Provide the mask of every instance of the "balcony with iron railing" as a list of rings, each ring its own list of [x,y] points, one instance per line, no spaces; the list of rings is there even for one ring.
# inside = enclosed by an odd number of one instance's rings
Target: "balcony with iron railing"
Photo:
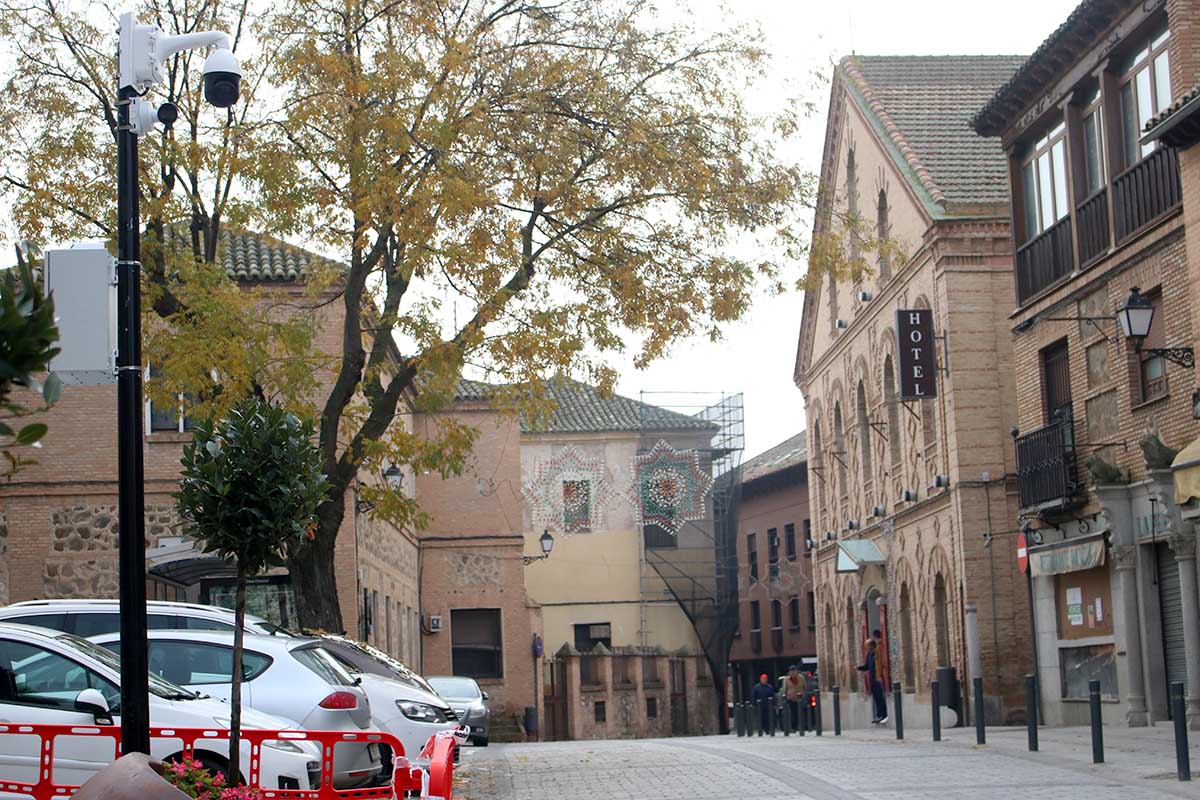
[[[1078,504],[1080,488],[1073,416],[1067,408],[1053,422],[1042,428],[1017,437],[1016,444],[1019,503],[1022,513],[1033,511],[1062,510]]]
[[[1102,189],[1085,199],[1076,207],[1074,230],[1071,216],[1066,216],[1037,236],[1016,249],[1015,262],[1018,301],[1022,304],[1065,279],[1078,269],[1086,268],[1108,254],[1114,246],[1119,247],[1162,220],[1181,204],[1181,195],[1178,153],[1173,147],[1160,147],[1152,153],[1113,179],[1111,189]]]

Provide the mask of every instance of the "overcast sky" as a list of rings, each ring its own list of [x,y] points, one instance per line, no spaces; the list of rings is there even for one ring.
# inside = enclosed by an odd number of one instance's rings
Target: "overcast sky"
[[[810,0],[740,0],[726,5],[714,0],[688,0],[687,5],[701,25],[716,25],[731,17],[759,24],[773,58],[769,71],[755,84],[753,102],[760,110],[796,97],[817,103],[818,113],[810,119],[789,156],[814,173],[819,169],[828,100],[828,77],[835,62],[847,54],[1029,54],[1071,13],[1079,0],[1010,0],[1000,3],[966,2],[962,0],[858,0],[852,3],[814,2]],[[723,342],[711,345],[707,340],[679,344],[670,356],[639,372],[630,365],[622,369],[618,392],[636,398],[643,391],[669,390],[744,392],[747,459],[804,429],[802,398],[792,379],[803,296],[794,292],[779,298],[761,297],[743,322],[728,329]],[[826,78],[819,87],[811,88],[816,72]],[[793,265],[792,280],[801,275],[805,265]]]

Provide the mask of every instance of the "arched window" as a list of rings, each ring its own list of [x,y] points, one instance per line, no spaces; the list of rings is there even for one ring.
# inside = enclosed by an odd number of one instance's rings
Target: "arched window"
[[[949,628],[948,600],[946,586],[943,576],[939,572],[935,578],[933,600],[937,647],[938,666],[946,666],[950,664]]]
[[[846,168],[846,185],[850,257],[855,272],[855,280],[858,280],[857,270],[853,265],[860,256],[860,237],[859,233],[862,222],[860,218],[857,167],[854,147],[848,149]]]
[[[845,465],[846,451],[843,419],[840,402],[834,404],[833,426],[834,446],[834,458],[837,464],[837,493],[835,499],[846,496],[849,491]]]
[[[859,379],[856,391],[856,412],[861,462],[862,478],[864,488],[872,482],[873,472],[871,452],[870,429],[864,383]]]
[[[852,598],[847,598],[846,605],[846,622],[847,666],[849,670],[846,685],[851,686],[857,685],[854,679],[856,674],[855,667],[860,663],[861,649],[859,645],[859,632],[855,609],[855,604]]]
[[[888,239],[890,230],[888,215],[888,206],[886,190],[881,188],[878,195],[877,204],[876,235],[878,243],[878,264],[880,284],[887,282],[890,278],[890,256]]]
[[[911,599],[907,582],[901,585],[900,598],[900,608],[901,648],[902,652],[904,684],[907,689],[915,689],[916,664],[914,655]]]
[[[826,529],[825,521],[823,516],[826,511],[826,483],[828,476],[824,468],[823,447],[820,424],[818,420],[814,420],[812,424],[811,437],[811,470],[813,474],[813,482],[816,490],[814,495],[816,503],[813,515],[813,524],[817,531],[817,536],[823,535],[820,532]]]
[[[884,399],[887,412],[888,432],[888,447],[893,476],[900,477],[900,473],[902,457],[902,431],[899,422],[899,403],[896,392],[895,381],[895,372],[892,359],[889,354],[884,360],[883,375]]]

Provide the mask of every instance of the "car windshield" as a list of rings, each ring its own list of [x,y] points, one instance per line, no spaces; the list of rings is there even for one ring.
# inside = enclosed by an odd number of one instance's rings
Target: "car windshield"
[[[383,666],[388,675],[409,685],[427,692],[436,693],[432,686],[422,677],[414,672],[401,662],[382,651],[370,645],[339,637],[332,640],[354,650],[362,657],[373,661]]]
[[[428,680],[441,696],[449,698],[480,698],[480,691],[475,681],[468,678],[442,677],[433,677]]]
[[[61,634],[58,639],[120,674],[121,666],[119,657],[113,652],[86,639],[70,634]],[[150,693],[164,699],[177,700],[198,698],[200,695],[163,679],[151,672],[148,676]]]

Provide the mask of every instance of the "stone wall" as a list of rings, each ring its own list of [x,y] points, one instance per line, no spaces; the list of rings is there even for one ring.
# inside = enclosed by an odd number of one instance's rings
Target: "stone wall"
[[[600,645],[591,653],[581,654],[565,644],[553,658],[547,660],[543,674],[565,676],[565,686],[555,687],[563,695],[566,719],[562,730],[543,729],[543,736],[573,740],[650,738],[717,734],[718,701],[705,658],[688,648],[671,655],[658,648],[616,648],[612,652]],[[589,680],[584,684],[582,663],[589,661],[587,669]]]
[[[49,510],[50,535],[47,554],[43,564],[41,597],[47,599],[62,599],[86,597],[116,597],[118,589],[118,568],[117,553],[119,528],[116,505],[76,505],[53,507]],[[157,547],[159,538],[181,536],[182,527],[173,505],[146,505],[146,549]]]

